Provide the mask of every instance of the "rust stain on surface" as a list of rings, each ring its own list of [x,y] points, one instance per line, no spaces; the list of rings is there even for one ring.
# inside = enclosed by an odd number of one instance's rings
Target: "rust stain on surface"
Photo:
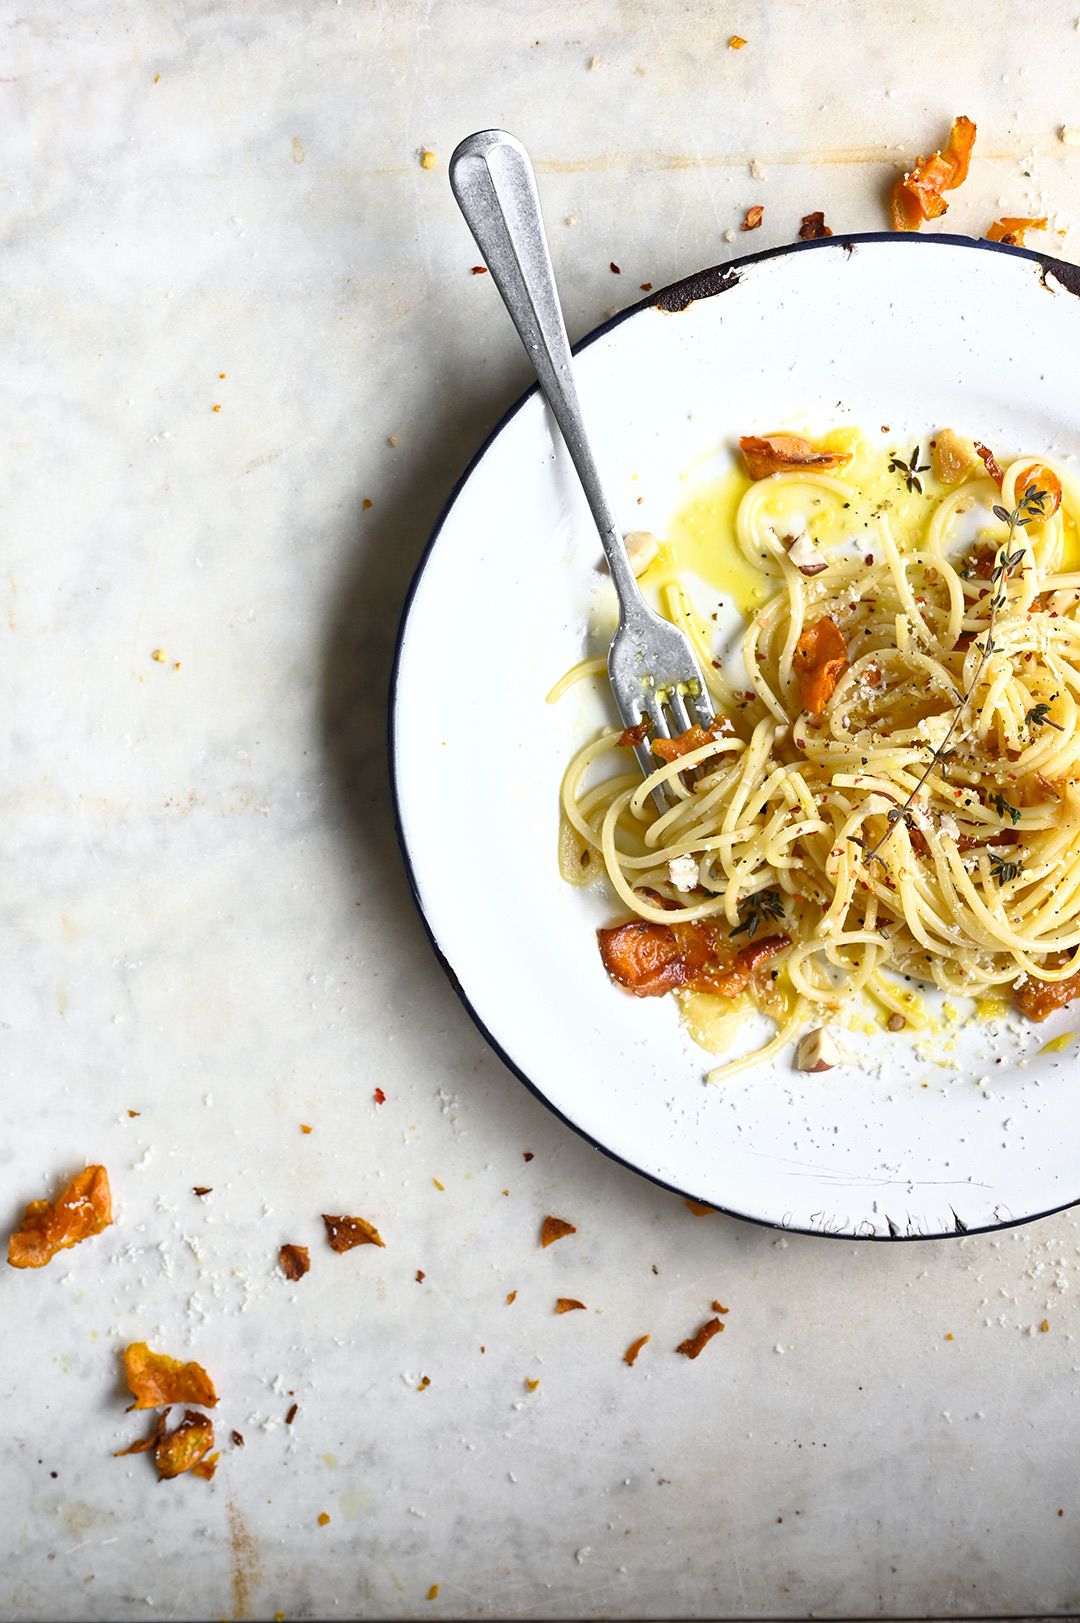
[[[251,1594],[261,1579],[261,1566],[257,1541],[248,1528],[241,1511],[230,1498],[227,1503],[229,1523],[232,1601],[232,1616],[237,1619],[251,1618]]]

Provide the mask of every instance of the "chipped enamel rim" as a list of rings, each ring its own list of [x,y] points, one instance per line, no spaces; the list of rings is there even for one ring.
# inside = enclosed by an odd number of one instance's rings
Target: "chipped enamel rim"
[[[683,1033],[670,998],[634,1004],[604,976],[591,931],[606,911],[560,881],[555,863],[558,781],[571,751],[611,703],[602,692],[544,707],[547,687],[579,657],[599,546],[563,447],[535,386],[512,407],[471,461],[434,528],[402,612],[391,686],[389,749],[399,843],[421,918],[450,981],[488,1042],[531,1091],[598,1149],[668,1189],[750,1222],[838,1238],[940,1238],[1024,1223],[1079,1203],[1080,1175],[1067,1152],[1080,1124],[1068,1083],[1069,1055],[1039,1056],[1008,1032],[988,1055],[985,1032],[971,1027],[955,1061],[924,1063],[906,1043],[878,1034],[851,1065],[808,1079],[783,1062],[749,1072],[719,1090],[701,1082],[713,1061]],[[793,414],[811,426],[888,424],[899,439],[951,423],[1016,453],[1080,445],[1080,410],[1071,404],[1066,380],[1080,367],[1080,269],[1026,250],[956,237],[873,234],[813,241],[747,257],[675,283],[608,321],[575,347],[580,393],[624,528],[661,527],[685,488],[678,475],[747,428],[765,432]],[[1038,1030],[1040,1041],[1070,1027],[1066,1011]],[[648,494],[641,511],[630,491],[633,471]]]

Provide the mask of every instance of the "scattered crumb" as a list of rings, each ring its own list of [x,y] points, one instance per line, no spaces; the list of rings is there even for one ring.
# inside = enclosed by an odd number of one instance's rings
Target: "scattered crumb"
[[[483,265],[479,265],[471,267],[471,274],[475,276],[489,273],[488,272],[488,268]]]
[[[151,657],[155,662],[164,663],[167,659],[167,654],[160,648],[158,648],[154,650],[153,649]]]
[[[1068,146],[1080,146],[1080,129],[1069,127],[1062,127],[1059,133],[1060,139],[1062,143]]]
[[[729,40],[729,48],[736,50],[740,50],[746,46],[747,40],[737,35],[732,35]]]
[[[416,1273],[416,1282],[423,1282],[426,1276],[423,1270],[418,1269]]]
[[[698,1216],[711,1214],[715,1211],[712,1207],[686,1197],[685,1205],[693,1214]]]
[[[534,1157],[534,1153],[527,1151],[523,1153],[523,1158],[526,1162],[531,1161]]]
[[[633,1366],[641,1349],[650,1338],[650,1334],[645,1334],[632,1343],[623,1356],[623,1361],[628,1365]]]
[[[579,1300],[559,1297],[557,1301],[555,1309],[556,1314],[561,1314],[578,1309],[585,1310],[585,1304]]]
[[[327,1233],[328,1242],[335,1252],[342,1253],[360,1245],[373,1244],[379,1247],[384,1247],[384,1243],[373,1225],[362,1218],[350,1216],[333,1216],[322,1214]]]
[[[388,444],[392,447],[396,447],[400,445],[401,441],[400,436],[396,435],[391,435],[388,439]]]
[[[759,228],[762,222],[763,214],[763,205],[754,205],[749,208],[740,229],[745,232]]]
[[[755,159],[750,163],[750,173],[752,178],[765,181],[768,177],[768,166]]]
[[[212,1192],[212,1187],[204,1186],[193,1186],[193,1191],[196,1196],[200,1197],[204,1197]]]
[[[301,1132],[306,1135],[307,1134],[311,1134],[312,1130],[311,1126],[307,1124],[301,1124]]]
[[[421,1392],[431,1385],[430,1378],[425,1375],[421,1379],[417,1387],[417,1391]]]
[[[621,269],[613,260],[609,266],[610,270],[615,274],[621,274]]]
[[[426,1598],[430,1601],[437,1598],[439,1591],[439,1584],[437,1583],[431,1585]]]
[[[436,166],[436,158],[433,152],[429,150],[425,150],[421,152],[420,161],[422,167],[429,170]]]
[[[719,1318],[714,1318],[701,1325],[695,1335],[679,1344],[675,1350],[691,1359],[696,1359],[709,1341],[724,1328]]]
[[[506,1298],[506,1304],[509,1305],[513,1303],[517,1295],[517,1290],[510,1291]]]
[[[363,510],[369,510],[373,505],[371,498],[364,498],[362,504]]]
[[[231,1433],[231,1439],[234,1445],[240,1447],[244,1446],[244,1439],[241,1433],[234,1429]]]
[[[441,1191],[445,1191],[445,1186],[436,1178],[434,1176],[432,1180],[435,1187]]]
[[[386,1097],[383,1091],[379,1086],[374,1091],[373,1098],[375,1103],[380,1105],[385,1103]]]
[[[299,1280],[310,1268],[309,1251],[307,1247],[286,1243],[281,1246],[279,1253],[279,1264],[286,1277],[293,1281]]]
[[[590,59],[588,66],[591,71],[596,71],[603,67],[604,65],[603,59],[597,56]]]
[[[539,1384],[539,1378],[535,1378],[525,1377],[525,1385],[530,1392],[535,1392]]]
[[[544,1218],[541,1231],[541,1246],[546,1247],[560,1238],[576,1232],[576,1227],[562,1219],[548,1215]]]
[[[329,1524],[330,1518],[327,1513],[323,1512],[318,1516],[317,1521],[319,1526],[325,1526]]]
[[[729,1309],[721,1305],[718,1301],[714,1299],[711,1304],[712,1310],[716,1313],[724,1315],[728,1313]]]

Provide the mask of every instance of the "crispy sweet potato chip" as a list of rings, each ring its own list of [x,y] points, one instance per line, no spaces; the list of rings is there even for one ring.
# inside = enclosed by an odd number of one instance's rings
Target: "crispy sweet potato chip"
[[[842,467],[851,459],[850,453],[836,452],[819,452],[807,439],[791,434],[778,434],[769,436],[740,436],[739,444],[750,480],[757,481],[775,473],[798,469],[810,469],[827,470]]]
[[[914,168],[894,184],[892,192],[893,229],[900,231],[916,231],[924,221],[940,217],[948,210],[942,192],[959,187],[966,178],[977,127],[968,117],[962,115],[953,122],[945,152],[936,152],[928,161],[918,157]]]
[[[153,1430],[148,1436],[115,1453],[114,1458],[149,1451],[153,1452],[160,1479],[170,1479],[189,1470],[209,1480],[214,1474],[219,1455],[206,1458],[214,1442],[213,1424],[208,1417],[188,1409],[183,1419],[171,1433],[167,1432],[168,1408],[157,1415]],[[239,1434],[233,1433],[235,1441]]]
[[[694,1336],[682,1342],[675,1350],[691,1359],[697,1358],[710,1339],[725,1328],[719,1318],[713,1318],[700,1326]]]
[[[1053,470],[1040,463],[1035,463],[1022,471],[1015,481],[1014,487],[1019,502],[1028,492],[1045,492],[1040,519],[1052,517],[1061,505],[1062,493],[1060,481]]]
[[[167,1432],[155,1446],[154,1456],[160,1479],[170,1479],[190,1470],[203,1477],[211,1477],[216,1469],[217,1456],[206,1460],[214,1441],[213,1425],[209,1417],[187,1409],[183,1419],[171,1433]]]
[[[609,975],[636,996],[660,996],[676,988],[734,998],[745,990],[757,965],[791,945],[790,937],[779,933],[749,944],[732,957],[729,939],[709,920],[668,925],[637,920],[597,932],[601,955]]]
[[[691,1212],[696,1216],[714,1214],[715,1209],[708,1205],[686,1198],[684,1203]]]
[[[695,723],[682,733],[672,738],[657,738],[652,740],[650,746],[652,753],[669,763],[697,749],[707,746],[717,738],[734,736],[735,729],[729,718],[723,715],[717,715],[706,729]]]
[[[825,223],[823,211],[817,211],[803,217],[798,235],[800,240],[812,240],[830,237],[834,234]]]
[[[585,1304],[577,1299],[563,1298],[561,1297],[557,1299],[555,1310],[556,1314],[561,1314],[575,1310],[585,1310]]]
[[[73,1246],[89,1236],[102,1232],[111,1222],[111,1197],[106,1169],[102,1166],[88,1166],[70,1182],[54,1204],[44,1199],[29,1203],[17,1230],[9,1239],[8,1263],[17,1268],[35,1268],[45,1266],[59,1250]]]
[[[279,1263],[287,1278],[293,1281],[299,1280],[310,1268],[309,1251],[307,1247],[286,1243],[280,1248]]]
[[[1008,245],[1024,246],[1026,230],[1046,231],[1048,224],[1047,217],[1010,217],[1006,216],[993,222],[986,233],[986,240],[998,241]]]
[[[803,631],[797,642],[792,664],[799,675],[801,706],[815,716],[821,715],[848,663],[846,643],[836,623],[828,616],[824,616]]]
[[[993,479],[1000,489],[1003,482],[1003,471],[989,448],[980,442],[974,442],[976,451],[984,463],[988,475]]]
[[[632,1343],[623,1355],[623,1361],[628,1365],[632,1366],[645,1343],[650,1339],[650,1334],[645,1334]]]
[[[126,1379],[136,1400],[128,1409],[140,1410],[161,1407],[177,1403],[196,1403],[206,1407],[214,1407],[218,1400],[212,1381],[200,1364],[194,1361],[184,1362],[152,1351],[145,1342],[128,1345],[124,1354]]]
[[[384,1248],[384,1243],[373,1225],[361,1218],[349,1216],[331,1216],[323,1213],[323,1221],[326,1226],[328,1242],[335,1252],[342,1253],[362,1244],[372,1244]]]
[[[1043,982],[1030,978],[1014,993],[1014,1000],[1018,1009],[1032,1021],[1040,1023],[1046,1019],[1054,1012],[1080,996],[1080,971],[1062,981],[1054,983]]]
[[[546,1247],[555,1241],[569,1234],[576,1232],[576,1227],[564,1220],[548,1215],[543,1220],[541,1231],[541,1246]]]

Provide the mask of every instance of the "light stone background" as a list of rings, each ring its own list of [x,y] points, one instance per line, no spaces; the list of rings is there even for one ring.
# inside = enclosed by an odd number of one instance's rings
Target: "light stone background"
[[[1049,213],[1055,234],[1032,242],[1076,259],[1080,149],[1059,139],[1080,117],[1078,3],[871,3],[446,0],[37,0],[2,12],[3,650],[2,1216],[7,1225],[89,1159],[107,1164],[116,1196],[116,1226],[41,1270],[0,1277],[0,1613],[5,1619],[966,1616],[1080,1611],[1080,1335],[1074,1296],[1080,1221],[1070,1213],[994,1237],[885,1247],[790,1237],[688,1209],[576,1139],[493,1058],[443,978],[413,908],[394,842],[384,754],[388,672],[402,600],[430,528],[469,455],[529,380],[526,363],[449,195],[445,164],[457,139],[489,124],[513,129],[534,152],[573,338],[655,285],[741,252],[789,242],[814,208],[840,230],[881,229],[895,170],[967,112],[980,126],[972,174],[943,227],[979,235],[997,213]],[[157,1483],[149,1458],[111,1459],[146,1423],[126,1414],[120,1349],[141,1339],[206,1365],[219,1387],[217,1478]],[[336,1257],[322,1239],[322,1210],[371,1217],[387,1243]],[[694,1363],[674,1355],[718,1296],[730,1310],[724,1334]],[[283,1240],[311,1247],[312,1272],[293,1287],[274,1265]],[[576,1223],[577,1234],[542,1252],[537,1229],[547,1211]],[[452,703],[452,670],[432,668],[432,704]],[[759,201],[763,228],[725,240]],[[555,1317],[556,1295],[582,1298],[589,1311]],[[621,1353],[645,1331],[652,1338],[631,1370]]]

